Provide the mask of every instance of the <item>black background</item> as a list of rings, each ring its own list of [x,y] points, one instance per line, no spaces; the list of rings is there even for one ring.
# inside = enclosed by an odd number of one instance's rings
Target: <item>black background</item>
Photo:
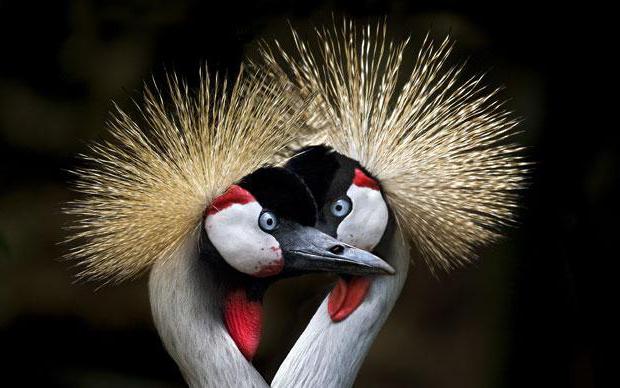
[[[112,100],[129,110],[144,81],[171,69],[191,79],[205,59],[211,68],[234,73],[243,59],[255,53],[257,38],[288,40],[288,21],[301,30],[347,15],[361,22],[385,16],[396,39],[412,33],[414,46],[419,46],[427,30],[438,39],[450,33],[456,41],[455,61],[468,60],[467,72],[487,72],[487,83],[503,87],[510,106],[523,120],[519,141],[529,147],[528,155],[536,164],[529,188],[524,194],[519,226],[500,244],[483,250],[479,263],[435,280],[421,264],[414,267],[398,305],[370,353],[358,380],[358,386],[477,387],[589,387],[601,385],[602,347],[612,332],[609,321],[615,305],[606,286],[614,284],[612,263],[616,260],[618,177],[617,103],[616,72],[610,64],[618,46],[612,41],[613,11],[590,2],[577,6],[519,2],[506,3],[342,1],[307,3],[280,1],[237,2],[85,1],[0,1],[0,380],[2,386],[37,384],[68,387],[182,386],[182,379],[162,347],[150,321],[145,280],[95,291],[96,284],[72,284],[71,269],[56,260],[64,253],[61,204],[75,196],[67,188],[68,170],[76,164],[75,154],[85,151],[87,142],[102,137]],[[317,301],[314,279],[287,281],[268,294],[265,335],[255,364],[267,376],[271,376]]]

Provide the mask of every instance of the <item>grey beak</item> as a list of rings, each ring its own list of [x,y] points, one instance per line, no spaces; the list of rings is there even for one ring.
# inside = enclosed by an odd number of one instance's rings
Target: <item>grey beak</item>
[[[341,274],[362,275],[395,274],[394,269],[383,260],[371,253],[343,243],[313,228],[300,226],[287,236],[286,241],[280,241],[285,260],[285,269],[294,272],[333,272]]]

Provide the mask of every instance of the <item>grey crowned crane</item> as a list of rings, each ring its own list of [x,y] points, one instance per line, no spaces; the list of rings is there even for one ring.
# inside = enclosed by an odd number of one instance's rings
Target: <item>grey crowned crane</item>
[[[272,387],[352,387],[365,356],[398,297],[407,276],[410,258],[423,258],[432,270],[448,270],[472,261],[477,247],[498,240],[501,228],[512,223],[519,190],[523,188],[527,164],[521,157],[522,148],[512,143],[516,122],[498,99],[496,90],[489,91],[481,86],[479,77],[462,80],[462,66],[450,67],[445,64],[452,47],[448,39],[437,46],[426,40],[411,68],[404,65],[408,41],[396,43],[388,39],[385,24],[369,25],[359,28],[345,19],[341,27],[316,29],[317,42],[304,40],[293,30],[294,50],[286,53],[277,42],[275,47],[262,46],[262,71],[281,81],[301,101],[315,95],[306,109],[303,145],[325,144],[304,149],[286,166],[303,178],[315,197],[319,211],[316,227],[341,241],[376,253],[395,269],[397,275],[388,277],[343,276],[320,306],[272,380]]]
[[[312,196],[299,178],[283,168],[268,167],[296,136],[298,115],[290,115],[291,101],[276,84],[255,78],[249,81],[238,78],[231,87],[206,75],[202,77],[200,89],[195,97],[173,76],[168,81],[170,101],[147,87],[140,124],[119,111],[111,125],[113,140],[93,146],[93,156],[85,157],[91,165],[77,171],[77,189],[85,195],[69,206],[69,212],[80,217],[71,239],[77,244],[68,255],[82,266],[81,277],[114,282],[125,280],[150,270],[149,289],[152,312],[156,328],[167,350],[178,365],[188,384],[193,387],[255,387],[268,385],[250,363],[260,340],[262,317],[261,301],[265,288],[276,279],[306,272],[329,271],[354,275],[393,273],[393,269],[373,254],[340,242],[312,227],[316,222],[316,209]]]

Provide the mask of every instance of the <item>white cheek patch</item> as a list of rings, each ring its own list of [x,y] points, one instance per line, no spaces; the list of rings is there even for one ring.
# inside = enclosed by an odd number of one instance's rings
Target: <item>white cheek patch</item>
[[[260,277],[275,275],[281,271],[284,263],[280,246],[274,237],[260,229],[258,221],[262,208],[256,201],[244,204],[234,204],[206,217],[204,225],[208,236],[211,242],[227,263],[240,272],[250,275]]]
[[[386,229],[388,220],[388,211],[387,206],[380,191],[367,187],[361,187],[354,184],[348,189],[347,194],[351,200],[352,204],[352,211],[342,220],[337,229],[337,239],[343,242],[365,250],[370,251],[379,243]]]

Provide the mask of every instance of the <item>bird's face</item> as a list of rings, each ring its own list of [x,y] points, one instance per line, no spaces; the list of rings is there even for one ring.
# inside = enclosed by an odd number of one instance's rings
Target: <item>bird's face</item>
[[[371,252],[382,239],[386,231],[390,215],[378,181],[370,176],[358,162],[339,154],[324,146],[316,146],[304,149],[297,156],[290,160],[286,167],[300,176],[310,189],[317,203],[318,213],[316,228],[334,237],[343,242]],[[336,287],[330,295],[328,310],[334,322],[343,320],[354,311],[363,301],[371,283],[369,277],[351,277],[346,275],[341,277]]]
[[[204,223],[208,238],[225,261],[232,267],[238,271],[251,276],[262,277],[276,275],[283,269],[284,261],[280,245],[272,233],[280,227],[280,220],[274,212],[264,209],[250,192],[237,185],[233,185],[210,205]]]
[[[388,207],[382,193],[378,181],[373,178],[355,161],[337,153],[324,146],[316,146],[305,149],[289,162],[286,167],[300,176],[307,185],[316,201],[318,210],[317,228],[343,242],[371,252],[381,240],[387,228],[389,217]]]
[[[388,221],[388,209],[377,181],[369,177],[360,167],[354,167],[352,180],[349,176],[350,170],[343,169],[341,174],[345,184],[351,182],[345,192],[338,184],[321,208],[320,222],[317,227],[323,230],[335,230],[335,237],[340,241],[371,252],[379,242],[385,232]]]
[[[389,273],[393,270],[382,260],[367,252],[337,240],[319,231],[313,227],[316,222],[316,207],[310,192],[299,178],[282,168],[263,168],[246,177],[239,183],[230,187],[225,193],[214,200],[207,209],[204,226],[208,239],[223,260],[238,272],[258,278],[270,277],[284,273],[295,273],[319,271],[335,271],[353,274]],[[367,194],[354,193],[366,199]]]

